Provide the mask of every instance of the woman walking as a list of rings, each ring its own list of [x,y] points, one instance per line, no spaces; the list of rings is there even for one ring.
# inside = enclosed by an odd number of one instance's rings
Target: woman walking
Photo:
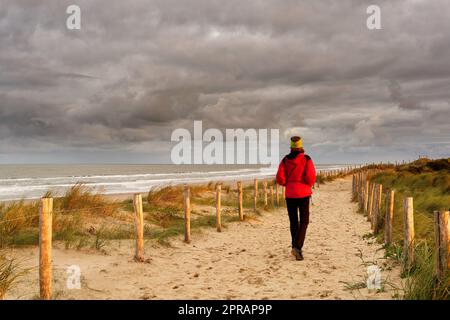
[[[316,174],[314,165],[310,157],[304,153],[302,145],[302,139],[297,136],[291,137],[290,148],[290,153],[283,158],[277,171],[276,180],[279,185],[285,186],[285,194],[286,202],[290,223],[290,228],[292,243],[292,253],[297,260],[304,260],[302,250],[309,221],[309,209],[310,199],[312,192],[312,188],[316,179]]]

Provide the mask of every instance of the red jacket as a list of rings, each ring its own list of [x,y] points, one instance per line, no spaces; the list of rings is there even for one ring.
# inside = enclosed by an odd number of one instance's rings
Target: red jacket
[[[311,187],[314,185],[316,178],[315,168],[311,158],[303,153],[291,153],[283,158],[279,166],[276,177],[276,180],[278,184],[286,187],[285,192],[285,198],[302,198],[310,196],[312,193]]]

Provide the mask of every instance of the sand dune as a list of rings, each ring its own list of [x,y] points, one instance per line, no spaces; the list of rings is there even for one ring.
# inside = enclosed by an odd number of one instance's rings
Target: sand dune
[[[147,263],[132,262],[133,241],[115,241],[107,248],[107,256],[94,252],[59,249],[54,249],[54,294],[56,299],[391,299],[396,292],[390,283],[400,288],[399,269],[383,259],[383,251],[376,242],[362,238],[371,228],[362,215],[356,213],[356,205],[350,202],[351,180],[341,179],[315,190],[311,212],[311,219],[304,250],[305,261],[295,261],[290,254],[290,239],[288,218],[284,208],[265,213],[257,220],[229,224],[221,234],[212,229],[193,235],[191,244],[184,244],[181,238],[174,238],[169,248],[146,243],[146,253]],[[367,266],[363,263],[376,263],[383,268],[382,275],[385,291],[377,293],[366,288],[351,290],[346,289],[348,285],[356,287],[365,282]],[[38,296],[38,272],[35,268],[20,285],[6,296],[10,299],[28,299]],[[82,273],[82,289],[69,291],[66,287],[66,267],[70,265],[79,265]],[[37,265],[38,249],[21,249],[13,253],[26,260],[31,267]]]

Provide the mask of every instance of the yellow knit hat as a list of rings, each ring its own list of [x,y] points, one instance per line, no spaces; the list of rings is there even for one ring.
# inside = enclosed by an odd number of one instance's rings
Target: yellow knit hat
[[[292,138],[291,136],[290,148],[293,149],[297,149],[302,148],[302,141],[301,137],[297,136],[293,136]]]

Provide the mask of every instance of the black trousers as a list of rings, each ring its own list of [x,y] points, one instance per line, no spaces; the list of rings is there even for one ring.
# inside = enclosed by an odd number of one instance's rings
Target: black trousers
[[[303,246],[309,221],[309,211],[310,197],[303,198],[287,198],[286,201],[287,207],[290,223],[290,229],[292,241],[292,248],[296,248],[301,250]]]

